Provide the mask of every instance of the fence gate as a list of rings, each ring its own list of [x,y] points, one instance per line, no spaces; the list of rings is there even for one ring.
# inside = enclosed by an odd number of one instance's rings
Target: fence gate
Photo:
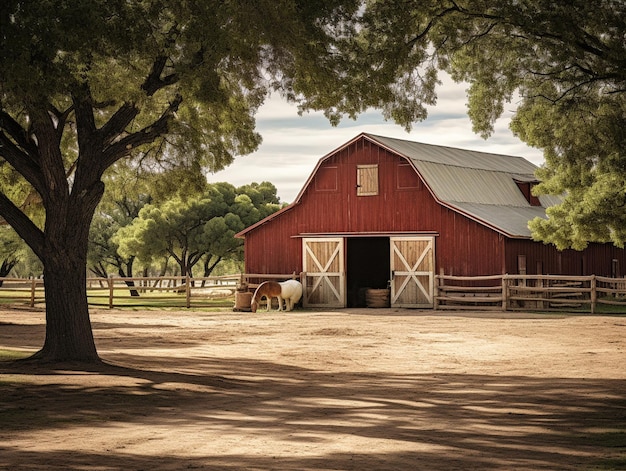
[[[303,238],[303,269],[305,273],[303,303],[304,307],[346,307],[344,256],[344,238]]]
[[[434,237],[390,237],[391,300],[391,307],[431,308],[434,306],[434,277],[435,273],[434,256]]]

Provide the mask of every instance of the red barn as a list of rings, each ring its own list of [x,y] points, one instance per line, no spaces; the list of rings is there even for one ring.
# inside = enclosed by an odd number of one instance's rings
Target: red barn
[[[361,134],[321,159],[292,204],[238,234],[245,241],[245,268],[247,273],[274,274],[305,272],[304,305],[316,307],[357,307],[363,288],[391,288],[391,306],[432,307],[435,273],[469,276],[515,273],[619,276],[619,267],[624,265],[625,251],[608,244],[592,244],[584,251],[558,251],[553,246],[533,241],[526,223],[535,217],[545,217],[545,208],[557,201],[551,197],[536,197],[531,194],[536,166],[522,158],[432,145],[366,134]]]

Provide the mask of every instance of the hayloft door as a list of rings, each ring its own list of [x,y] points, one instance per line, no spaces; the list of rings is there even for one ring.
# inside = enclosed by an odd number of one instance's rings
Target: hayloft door
[[[390,296],[391,305],[395,307],[428,308],[433,307],[434,284],[434,237],[390,237],[390,246],[391,291]]]
[[[303,303],[304,307],[345,307],[346,302],[345,285],[344,252],[344,238],[303,238],[303,269],[305,273]]]

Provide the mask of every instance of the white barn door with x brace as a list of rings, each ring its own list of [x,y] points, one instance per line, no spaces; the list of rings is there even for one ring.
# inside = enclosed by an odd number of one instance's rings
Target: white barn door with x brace
[[[344,238],[303,238],[303,270],[305,274],[303,305],[307,307],[345,307],[346,303],[344,259]]]
[[[434,254],[434,237],[420,237],[390,237],[391,303],[392,307],[433,308],[434,290],[435,261]]]

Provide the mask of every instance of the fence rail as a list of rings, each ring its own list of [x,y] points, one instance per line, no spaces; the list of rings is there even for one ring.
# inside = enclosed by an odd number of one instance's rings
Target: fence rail
[[[295,274],[235,274],[231,275],[195,278],[176,276],[152,277],[110,277],[106,278],[96,277],[87,278],[87,294],[89,305],[104,306],[108,308],[130,306],[156,306],[163,305],[188,308],[215,305],[222,299],[232,302],[232,297],[237,289],[254,289],[262,281],[276,279],[281,280],[299,276]],[[25,303],[32,307],[40,303],[45,303],[45,293],[43,279],[5,278],[0,278],[0,302],[16,302]]]
[[[531,275],[508,275],[502,275],[475,277],[462,277],[447,275],[436,275],[434,309],[476,309],[509,310],[540,310],[544,311],[570,309],[579,310],[588,310],[593,314],[599,304],[622,306],[626,309],[626,278],[613,278],[597,276]]]

